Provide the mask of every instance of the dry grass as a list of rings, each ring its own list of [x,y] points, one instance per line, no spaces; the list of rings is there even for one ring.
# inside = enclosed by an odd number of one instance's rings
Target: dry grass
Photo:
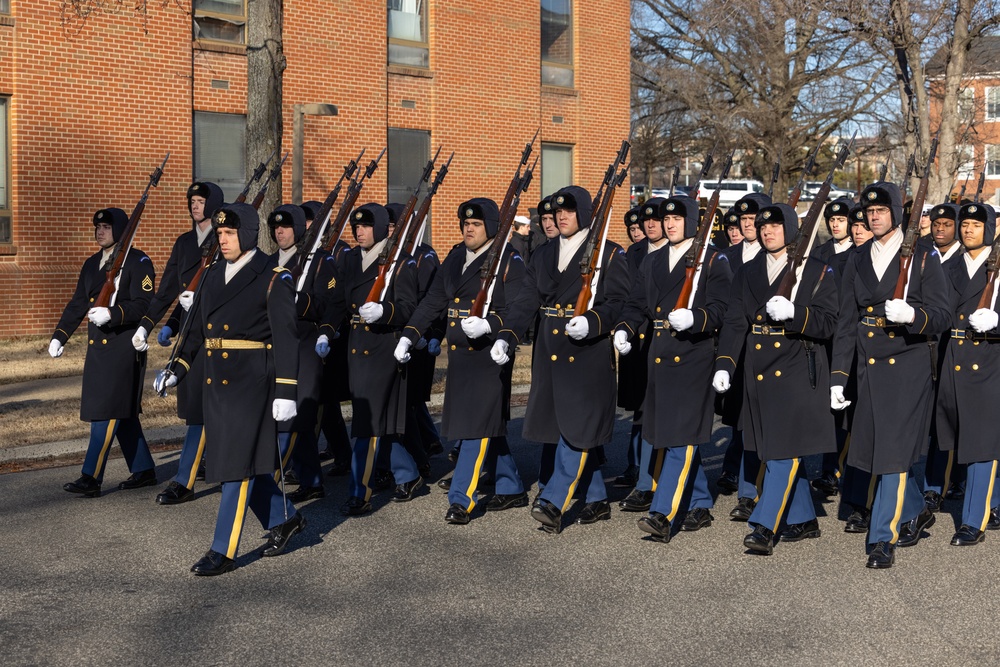
[[[5,448],[82,438],[89,436],[89,424],[79,420],[79,389],[62,383],[48,391],[44,386],[23,392],[11,384],[82,375],[85,352],[85,338],[78,333],[66,345],[63,356],[58,359],[49,358],[47,349],[50,338],[35,336],[0,340],[0,389],[0,416],[0,447]],[[172,350],[155,344],[155,331],[150,337],[142,420],[144,429],[149,430],[179,424],[176,414],[176,398],[174,392],[164,399],[155,395],[150,386],[156,371],[164,367]],[[518,350],[513,377],[514,385],[530,383],[531,346],[521,346]],[[437,360],[433,392],[443,392],[447,363],[447,348]]]

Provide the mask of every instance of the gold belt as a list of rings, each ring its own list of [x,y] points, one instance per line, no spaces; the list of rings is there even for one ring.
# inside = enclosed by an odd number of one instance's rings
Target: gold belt
[[[992,341],[996,341],[1000,340],[1000,336],[993,334],[975,332],[975,330],[959,329],[951,329],[950,334],[952,338],[960,340],[967,339],[971,340]]]
[[[889,327],[900,326],[887,320],[884,316],[865,316],[861,318],[860,323],[865,326],[881,328]]]
[[[653,326],[654,330],[667,330],[671,328],[669,321],[660,319],[653,319]]]
[[[207,338],[204,342],[205,348],[209,350],[226,349],[242,350],[259,349],[264,349],[270,346],[264,342],[240,339],[212,338]]]
[[[785,335],[785,330],[783,326],[761,325],[752,325],[751,329],[751,333],[757,335]]]
[[[566,307],[560,307],[556,308],[550,307],[542,307],[539,309],[541,314],[552,317],[559,317],[561,318],[574,316],[574,306],[570,306]]]
[[[471,314],[471,309],[461,309],[449,308],[447,311],[447,318],[458,318],[463,319],[469,317]]]

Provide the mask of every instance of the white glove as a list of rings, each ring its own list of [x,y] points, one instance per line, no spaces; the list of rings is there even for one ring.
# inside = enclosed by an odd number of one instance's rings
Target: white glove
[[[589,323],[585,316],[575,316],[566,325],[565,330],[568,336],[575,340],[582,340],[587,337],[589,330]]]
[[[384,312],[384,309],[382,305],[376,302],[365,302],[359,309],[359,314],[362,321],[369,323],[374,323],[381,319]]]
[[[88,320],[99,327],[108,323],[111,318],[110,311],[108,308],[100,307],[90,308],[88,312]]]
[[[166,389],[177,385],[178,379],[175,374],[165,369],[158,372],[154,380],[153,387],[157,394],[164,397],[166,396]]]
[[[766,304],[766,311],[769,317],[776,321],[785,321],[793,319],[795,311],[795,307],[793,303],[785,297],[781,296],[773,296]]]
[[[993,309],[982,308],[977,310],[969,316],[968,321],[970,326],[978,332],[981,333],[993,330],[997,327],[1000,317]]]
[[[329,337],[325,334],[321,334],[318,338],[314,349],[317,355],[322,358],[326,358],[330,352]]]
[[[730,372],[723,370],[719,370],[714,375],[712,385],[716,392],[721,394],[727,392],[731,386]]]
[[[52,358],[57,358],[63,355],[64,350],[64,346],[56,339],[51,339],[48,350],[49,353]]]
[[[274,420],[280,422],[290,420],[297,415],[296,401],[288,399],[280,399],[276,398],[273,402],[272,409],[272,413]]]
[[[132,338],[132,344],[136,351],[141,352],[148,350],[148,342],[147,344],[148,333],[146,329],[140,326],[136,331]]]
[[[509,356],[508,354],[509,346],[507,342],[503,340],[497,340],[492,347],[490,351],[491,357],[497,365],[504,366],[509,360]]]
[[[694,317],[691,309],[677,309],[670,312],[667,318],[670,325],[675,331],[684,331],[691,328],[694,323]]]
[[[471,316],[461,321],[461,328],[468,338],[472,339],[476,339],[491,333],[491,328],[485,319],[475,316]]]
[[[629,337],[627,332],[623,330],[615,331],[613,342],[614,346],[620,355],[626,355],[631,351],[632,347],[631,343],[629,341]]]
[[[831,399],[831,409],[835,411],[841,411],[847,408],[852,402],[845,399],[844,390],[843,386],[832,386],[830,391]]]
[[[399,340],[394,351],[394,357],[400,364],[404,364],[410,362],[411,356],[409,350],[413,343],[409,338],[404,337]]]
[[[427,346],[427,340],[421,336],[416,342],[414,346],[416,350],[424,350]]]
[[[179,296],[178,301],[181,306],[185,311],[189,311],[193,304],[194,296],[194,292],[189,290],[182,292]]]
[[[913,323],[915,316],[915,312],[914,308],[901,299],[893,299],[885,302],[885,311],[887,319],[898,324],[909,324]]]

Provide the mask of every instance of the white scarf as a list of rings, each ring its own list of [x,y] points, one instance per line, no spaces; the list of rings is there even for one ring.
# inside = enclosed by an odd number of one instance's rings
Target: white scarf
[[[766,259],[766,265],[768,280],[769,284],[773,284],[782,271],[788,264],[787,251],[777,255],[767,252]]]
[[[559,242],[558,271],[563,272],[566,270],[577,251],[586,241],[588,237],[588,229],[581,229],[575,234],[569,237],[559,236]]]
[[[833,246],[834,250],[834,254],[839,254],[848,250],[853,247],[853,241],[850,235],[839,241],[835,241]]]
[[[228,284],[232,277],[250,261],[257,251],[257,249],[255,248],[244,254],[234,262],[227,262],[225,268],[225,283]]]
[[[213,228],[209,223],[204,230],[197,224],[195,224],[195,228],[198,246],[201,247],[204,243],[208,236],[213,233]]]
[[[384,239],[376,243],[368,250],[362,249],[362,272],[366,271],[378,258],[379,254],[386,244],[388,239]]]
[[[466,259],[461,270],[464,275],[465,270],[481,255],[489,249],[493,243],[493,239],[489,239],[482,247],[475,251],[472,251],[466,248]]]
[[[289,248],[285,250],[279,248],[278,255],[278,266],[285,267],[290,259],[294,256],[297,250],[294,245]]]
[[[969,253],[965,253],[963,257],[965,263],[969,278],[973,278],[978,269],[983,266],[988,259],[990,254],[990,250],[987,246],[979,255],[976,259],[973,259]]]
[[[761,248],[759,241],[750,241],[744,238],[742,248],[742,260],[744,264],[748,262],[755,257],[760,252]]]
[[[670,245],[668,251],[669,255],[668,259],[669,271],[673,271],[677,263],[686,253],[693,243],[693,238],[688,238],[676,245]]]
[[[105,266],[109,259],[113,251],[115,246],[113,245],[106,249],[102,249],[102,255],[99,263],[99,267],[103,270],[105,270]]]
[[[942,253],[940,260],[942,264],[949,259],[957,253],[961,251],[962,244],[956,240],[952,245],[946,252]]]
[[[895,228],[889,234],[887,239],[884,244],[878,240],[874,240],[871,244],[870,255],[873,269],[876,274],[878,280],[881,280],[889,266],[895,258],[895,256],[901,247],[904,235],[900,228]]]
[[[647,254],[651,254],[665,246],[667,244],[667,240],[665,236],[655,243],[647,240]]]

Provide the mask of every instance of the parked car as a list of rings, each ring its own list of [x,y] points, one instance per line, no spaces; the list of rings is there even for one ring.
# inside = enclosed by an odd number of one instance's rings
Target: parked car
[[[752,192],[765,192],[764,184],[757,180],[746,180],[733,179],[721,182],[719,205],[722,209],[730,207],[743,197]],[[720,185],[719,181],[708,180],[699,182],[697,186],[697,193],[699,197],[710,198],[716,189]]]

